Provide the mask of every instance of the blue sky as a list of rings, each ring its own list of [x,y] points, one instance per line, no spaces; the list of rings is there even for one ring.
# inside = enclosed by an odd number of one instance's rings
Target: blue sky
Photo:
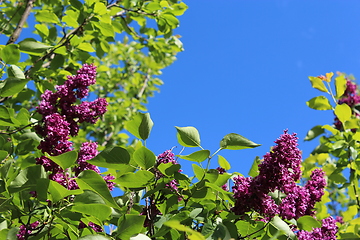
[[[185,50],[178,55],[178,60],[171,66],[164,70],[161,77],[165,83],[161,88],[161,92],[149,101],[148,108],[155,125],[146,145],[157,154],[178,145],[174,126],[194,126],[199,130],[203,147],[213,152],[218,149],[220,140],[228,133],[238,133],[263,146],[253,149],[247,149],[238,151],[226,150],[220,152],[232,165],[231,171],[247,174],[255,156],[263,156],[271,147],[284,129],[298,133],[300,148],[303,152],[303,158],[307,157],[319,141],[303,142],[307,132],[313,125],[333,124],[333,113],[329,111],[316,111],[307,107],[305,102],[313,97],[325,94],[312,88],[307,76],[316,76],[330,72],[340,71],[360,77],[360,36],[359,31],[360,13],[360,3],[356,1],[288,1],[284,0],[272,1],[239,1],[235,0],[221,1],[189,0],[184,2],[190,7],[180,19],[180,28],[175,31],[181,35]],[[217,157],[212,162],[213,167],[217,167]],[[178,153],[182,148],[178,147],[173,152]],[[184,152],[190,153],[191,149]],[[180,160],[182,164],[186,161]]]

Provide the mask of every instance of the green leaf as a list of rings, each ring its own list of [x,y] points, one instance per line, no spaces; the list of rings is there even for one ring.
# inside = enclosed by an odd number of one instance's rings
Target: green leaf
[[[48,190],[52,198],[51,200],[55,203],[63,199],[68,196],[73,195],[78,195],[84,192],[80,189],[73,190],[69,190],[57,182],[52,180],[50,180]],[[48,180],[47,178],[46,180]]]
[[[73,165],[77,159],[78,155],[77,151],[69,151],[57,156],[46,156],[50,159],[57,164],[64,170],[65,170]]]
[[[12,126],[15,124],[12,121],[11,116],[9,110],[9,109],[2,105],[0,105],[0,125],[3,126]]]
[[[40,56],[48,49],[52,47],[39,42],[38,43],[35,39],[29,38],[27,38],[20,42],[19,43],[20,48],[21,52],[27,53],[31,55]]]
[[[219,166],[227,171],[228,170],[230,170],[231,166],[230,164],[223,156],[219,155],[218,156],[218,162]]]
[[[29,122],[30,114],[26,108],[21,108],[18,113],[16,117],[17,120],[19,121],[21,125],[25,125],[29,124]]]
[[[309,141],[324,133],[325,132],[323,128],[323,126],[319,125],[318,125],[314,127],[308,131],[306,136],[304,140],[307,141]]]
[[[321,224],[311,216],[301,216],[297,221],[297,226],[300,230],[304,230],[309,232],[313,230],[313,228],[320,228],[321,226]]]
[[[344,75],[340,75],[336,77],[335,80],[336,94],[336,98],[340,98],[344,93],[346,89],[346,85],[347,81]]]
[[[133,214],[126,214],[119,218],[118,225],[118,231],[117,229],[118,235],[116,236],[120,239],[130,239],[130,237],[141,232],[142,232],[144,222],[146,217],[145,215]]]
[[[20,58],[20,53],[19,46],[16,44],[8,44],[10,45],[6,45],[1,51],[1,55],[0,55],[3,61],[7,64],[15,64],[19,62]]]
[[[346,104],[336,105],[334,112],[335,114],[342,123],[344,123],[351,118],[352,114],[352,111],[350,107]]]
[[[78,240],[111,240],[110,238],[103,235],[97,234],[90,234],[92,235],[88,235],[78,238]]]
[[[48,10],[39,10],[35,15],[36,20],[39,22],[51,23],[60,24],[59,19],[56,14],[52,11]]]
[[[116,209],[119,209],[119,207],[115,202],[112,197],[110,192],[104,179],[97,173],[91,170],[86,170],[82,172],[81,172],[76,181],[81,189],[84,190],[91,190],[98,194],[104,199],[108,206],[112,207]]]
[[[162,163],[158,166],[157,167],[158,170],[163,174],[167,176],[172,176],[172,175],[180,170],[180,165],[178,164],[174,164],[171,162],[167,163]]]
[[[113,26],[111,24],[103,22],[94,22],[93,24],[99,29],[100,33],[104,36],[110,37],[114,37],[115,36],[115,32]]]
[[[95,50],[90,43],[86,42],[84,42],[80,43],[77,47],[77,48],[86,52],[95,52]]]
[[[150,117],[150,113],[138,113],[138,114],[134,116],[134,118],[126,123],[125,124],[125,129],[128,131],[136,137],[140,139],[145,140],[149,137],[151,130],[153,126],[153,122]]]
[[[229,133],[231,134],[228,134],[221,140],[220,145],[221,149],[240,150],[240,149],[253,148],[260,146],[260,144],[257,144],[242,136],[238,134],[234,133]]]
[[[328,91],[324,84],[324,81],[321,79],[317,77],[309,77],[310,82],[311,80],[312,87],[321,91],[329,93],[328,92]]]
[[[46,178],[45,170],[44,170],[43,166],[39,165],[35,165],[27,168],[21,171],[17,177],[12,181],[9,187],[9,192],[12,193],[21,191],[27,189],[29,189],[36,186],[38,180],[42,178]]]
[[[4,150],[0,150],[0,161],[2,161],[7,157],[9,153],[8,152]]]
[[[183,231],[188,233],[189,234],[188,238],[191,240],[205,240],[205,237],[200,233],[192,229],[191,228],[181,224],[179,221],[173,220],[172,220],[165,222],[164,225],[170,227],[179,231]]]
[[[16,94],[23,90],[29,79],[21,79],[13,77],[8,77],[10,78],[5,79],[5,83],[3,87],[0,90],[0,96],[3,97],[8,97]]]
[[[72,205],[71,211],[77,212],[89,215],[94,217],[102,221],[106,220],[110,215],[112,211],[111,208],[103,204],[82,204],[80,203],[73,206]]]
[[[196,128],[189,126],[191,127],[175,127],[177,130],[177,137],[179,144],[180,144],[185,147],[200,147],[200,136],[198,131]]]
[[[332,110],[332,107],[328,99],[324,96],[317,96],[319,97],[315,97],[306,102],[307,105],[311,108],[317,110]]]
[[[165,13],[160,16],[160,17],[164,19],[169,26],[173,29],[178,27],[179,25],[179,21],[173,14],[169,13]]]
[[[21,79],[25,79],[25,76],[23,72],[18,66],[14,65],[9,65],[11,66],[7,68],[7,71],[8,77],[12,77]]]
[[[207,159],[210,155],[210,151],[208,150],[199,150],[201,151],[197,151],[188,155],[176,155],[180,158],[183,159],[200,163]]]
[[[105,14],[107,13],[107,9],[105,4],[101,2],[96,2],[94,6],[94,13],[101,15]]]
[[[248,176],[255,177],[259,174],[258,165],[259,165],[261,161],[259,157],[257,155],[256,158],[255,158],[251,167],[248,174],[250,175]]]
[[[205,173],[204,169],[203,169],[197,165],[196,164],[192,164],[193,171],[195,176],[199,181],[203,179],[201,178],[203,178]]]
[[[74,200],[74,204],[80,204],[78,203],[85,204],[106,204],[106,203],[102,197],[98,194],[94,192],[89,190],[86,190],[82,193],[76,196]]]
[[[331,132],[333,135],[337,135],[339,132],[340,131],[336,129],[329,125],[325,125],[323,126],[322,127],[322,128],[327,130]]]
[[[155,177],[154,174],[148,171],[144,170],[140,170],[134,173],[126,173],[122,175],[118,178],[113,181],[124,187],[129,188],[142,188],[147,186],[153,181]]]
[[[282,219],[277,216],[276,216],[271,220],[270,224],[276,228],[278,230],[286,234],[289,238],[290,239],[297,239],[296,236],[287,223],[282,220]]]
[[[111,147],[106,149],[99,154],[91,160],[87,160],[87,162],[93,165],[106,168],[116,169],[120,169],[125,165],[123,164],[128,164],[130,161],[130,155],[126,149],[119,147]]]
[[[136,150],[133,154],[133,158],[136,163],[142,168],[145,170],[149,169],[149,168],[153,167],[156,161],[156,157],[154,153],[145,147],[143,145],[142,147]]]

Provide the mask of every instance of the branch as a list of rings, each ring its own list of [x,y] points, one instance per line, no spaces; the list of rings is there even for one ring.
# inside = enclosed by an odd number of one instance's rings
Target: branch
[[[20,35],[23,27],[27,20],[33,7],[33,3],[37,0],[28,0],[27,3],[26,7],[18,23],[16,28],[11,36],[8,41],[7,44],[12,44],[16,42]]]
[[[136,96],[135,98],[139,100],[140,100],[147,86],[147,84],[150,78],[150,74],[149,73],[145,76],[145,80],[142,87],[139,92]]]
[[[9,19],[6,24],[5,24],[0,32],[0,35],[4,32],[7,26],[11,24],[10,23],[15,16],[18,12],[20,9],[22,4],[19,3],[17,8],[16,9],[14,13]],[[0,5],[2,4],[2,0],[0,0]]]
[[[24,126],[20,128],[18,128],[10,132],[6,132],[0,131],[0,135],[3,134],[10,135],[18,132],[24,129],[33,125],[37,124],[39,121],[35,122],[34,122]]]

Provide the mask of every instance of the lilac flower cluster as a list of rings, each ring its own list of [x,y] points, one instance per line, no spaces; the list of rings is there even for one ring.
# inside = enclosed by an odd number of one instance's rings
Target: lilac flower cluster
[[[68,76],[63,85],[57,86],[55,92],[47,90],[41,95],[41,101],[36,110],[43,116],[42,120],[42,124],[37,126],[37,133],[43,138],[38,147],[43,153],[47,153],[51,156],[56,156],[64,153],[73,150],[73,143],[69,141],[70,136],[77,136],[79,129],[79,123],[86,122],[93,124],[106,112],[106,107],[108,104],[105,99],[99,98],[91,102],[84,101],[79,104],[77,102],[88,95],[89,91],[88,87],[96,82],[96,66],[85,64],[78,70],[76,75],[72,76]],[[61,169],[58,165],[48,158],[44,156],[36,159],[37,163],[43,165],[46,171],[50,172],[49,178],[59,183],[69,189],[74,189],[78,188],[75,179],[82,171],[90,169],[100,173],[99,168],[86,162],[98,154],[97,147],[97,143],[90,142],[82,143],[77,160],[77,165],[73,170],[76,177],[71,177],[68,172]],[[109,175],[104,177],[110,190],[114,188],[114,183],[110,181],[115,178]]]
[[[354,107],[354,106],[360,103],[360,97],[357,92],[357,85],[350,80],[347,80],[346,85],[346,89],[342,97],[338,100],[338,104],[347,104],[352,110]],[[342,124],[338,118],[336,117],[335,116],[334,123],[336,129],[341,130],[343,129]],[[355,112],[356,117],[359,117],[360,115],[356,113]]]
[[[162,163],[169,163],[178,164],[176,160],[175,159],[175,154],[170,150],[166,150],[166,151],[162,153],[157,156],[157,165],[161,164]],[[177,188],[178,183],[176,179],[172,179],[168,184],[167,182],[166,187],[173,190],[177,192],[178,190],[178,186]],[[159,178],[163,177],[163,174],[159,172],[161,171],[156,171],[156,175],[158,179]],[[181,170],[178,171],[181,172]]]
[[[278,214],[283,218],[289,220],[293,218],[297,219],[302,216],[307,215],[313,215],[313,210],[315,203],[319,201],[324,193],[326,182],[324,178],[324,172],[320,169],[315,169],[311,174],[310,179],[304,187],[296,185],[296,182],[300,179],[301,175],[300,165],[301,163],[301,155],[300,150],[296,147],[298,146],[296,134],[289,135],[286,129],[283,134],[275,141],[276,145],[272,148],[271,152],[266,154],[263,161],[259,166],[259,175],[255,177],[248,177],[238,176],[234,178],[234,186],[232,187],[236,201],[232,210],[235,214],[240,215],[250,211],[255,211],[262,215],[268,220]],[[275,191],[280,191],[286,195],[279,204],[268,194]]]
[[[320,228],[313,228],[313,231],[309,232],[302,230],[301,230],[297,232],[296,233],[298,240],[336,240],[336,235],[338,228],[336,225],[336,220],[332,217],[331,216],[327,218],[322,220],[322,227]]]
[[[18,234],[16,234],[18,240],[23,240],[27,239],[27,238],[31,233],[32,235],[32,231],[36,229],[36,228],[39,224],[39,221],[35,221],[29,225],[21,225],[19,230]]]

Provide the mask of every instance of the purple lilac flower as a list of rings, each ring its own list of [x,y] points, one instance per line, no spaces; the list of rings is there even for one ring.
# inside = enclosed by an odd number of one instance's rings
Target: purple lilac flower
[[[248,212],[253,210],[258,212],[264,215],[267,220],[275,216],[278,212],[278,207],[273,199],[266,193],[262,191],[261,186],[258,186],[256,182],[256,178],[239,176],[234,178],[234,186],[232,187],[234,194],[235,202],[235,206],[231,209],[234,213],[238,215],[242,215]]]
[[[19,227],[19,231],[18,234],[16,234],[18,240],[23,240],[27,239],[27,238],[31,233],[32,235],[32,231],[39,225],[39,221],[35,221],[29,225],[22,225]]]
[[[36,132],[44,138],[38,147],[43,153],[47,153],[52,156],[56,156],[72,150],[72,142],[69,141],[70,136],[77,136],[79,129],[79,123],[86,122],[94,124],[106,111],[106,107],[108,104],[105,99],[100,98],[90,102],[84,102],[76,105],[77,99],[82,99],[88,95],[88,87],[95,83],[96,71],[96,67],[92,65],[84,64],[82,68],[78,70],[76,75],[72,76],[68,76],[64,84],[56,87],[55,93],[47,90],[41,95],[41,101],[36,110],[43,116],[42,125],[37,126]],[[69,178],[68,173],[66,173],[55,163],[43,156],[36,159],[36,163],[43,165],[46,170],[51,172],[49,178],[61,184],[69,189],[74,189],[78,188],[74,178]],[[97,147],[97,143],[84,143],[80,150],[77,162],[78,166],[74,168],[75,176],[79,175],[81,171],[89,169],[99,173],[100,171],[97,167],[86,162],[88,160],[94,157],[98,154]],[[103,177],[108,182],[109,189],[114,187],[114,183],[110,181],[114,178],[110,176]]]
[[[300,150],[297,147],[297,138],[295,134],[289,135],[286,129],[283,134],[274,142],[278,145],[272,148],[272,151],[264,156],[264,161],[259,166],[259,175],[255,177],[247,177],[239,176],[234,178],[234,186],[232,187],[235,200],[235,205],[231,210],[238,215],[242,215],[250,211],[256,211],[262,215],[268,220],[277,214],[283,218],[288,220],[306,215],[313,215],[313,210],[315,203],[320,201],[323,194],[326,183],[324,177],[325,173],[320,169],[315,169],[311,174],[310,179],[304,187],[296,185],[296,181],[300,180],[301,172],[300,168],[301,158]],[[268,194],[276,190],[285,193],[286,197],[278,204]]]
[[[301,153],[298,146],[296,134],[289,135],[286,129],[283,134],[275,141],[276,145],[272,148],[271,152],[266,154],[263,161],[259,166],[259,174],[257,180],[263,189],[264,192],[272,192],[276,190],[276,189],[287,193],[292,189],[294,182],[299,180],[301,176],[300,163],[301,165]]]
[[[173,150],[166,150],[166,151],[162,153],[157,156],[157,166],[161,164],[162,163],[166,164],[167,163],[178,164],[178,163],[175,159],[175,154],[171,151]],[[173,179],[165,185],[166,188],[171,190],[175,192],[178,196],[178,201],[179,201],[183,200],[178,191],[178,186],[179,184],[177,180],[175,179]],[[158,179],[164,177],[164,176],[159,170],[155,169],[155,174]],[[178,170],[178,172],[181,172],[183,170]]]
[[[296,232],[296,234],[298,238],[298,240],[336,240],[336,236],[338,228],[336,225],[336,222],[334,218],[330,216],[330,217],[327,218],[322,220],[322,227],[320,228],[313,228],[313,231],[309,232],[302,230]]]
[[[78,156],[77,162],[77,166],[73,169],[77,177],[82,171],[87,170],[92,170],[98,173],[100,173],[100,171],[98,167],[87,162],[86,161],[91,159],[95,157],[98,153],[97,148],[98,146],[96,142],[84,142],[86,143],[82,143]]]
[[[310,197],[309,196],[308,207],[306,214],[307,215],[313,215],[313,211],[312,210],[315,205],[315,203],[320,201],[322,196],[324,195],[324,189],[326,185],[326,180],[324,179],[325,173],[322,169],[315,169],[311,174],[310,176],[310,180],[306,183],[305,188],[309,193]]]
[[[103,177],[103,178],[105,181],[107,185],[109,190],[112,191],[115,187],[115,183],[110,180],[114,180],[115,178],[115,177],[109,174],[104,176]]]
[[[350,108],[354,108],[355,106],[356,105],[360,103],[360,97],[357,93],[357,85],[350,80],[347,80],[346,85],[346,89],[342,97],[338,100],[338,104],[347,104]],[[342,122],[341,124],[340,120],[336,117],[335,116],[334,123],[336,129],[341,130],[343,129]],[[354,114],[358,117],[360,116],[358,114]]]

